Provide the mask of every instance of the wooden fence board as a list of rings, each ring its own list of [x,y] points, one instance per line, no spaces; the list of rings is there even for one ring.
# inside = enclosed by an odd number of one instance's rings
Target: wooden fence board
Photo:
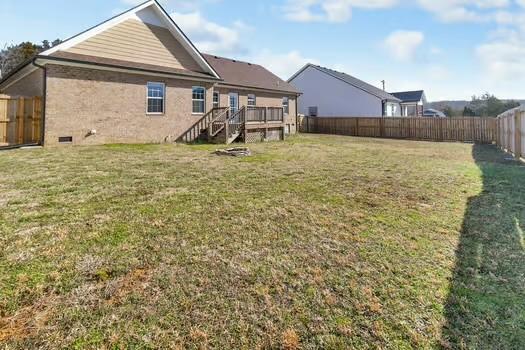
[[[366,137],[375,137],[437,141],[454,141],[488,143],[496,142],[497,132],[497,123],[495,118],[479,118],[475,117],[463,118],[402,118],[398,117],[378,118],[344,117],[337,118],[331,117],[300,117],[299,122],[299,131],[307,132]]]
[[[506,152],[512,153],[516,158],[520,159],[524,157],[525,153],[525,109],[522,107],[518,107],[501,114],[497,119],[497,132],[498,130],[497,145]]]
[[[0,95],[0,147],[40,143],[41,139],[42,105],[42,97],[13,97],[4,95]]]

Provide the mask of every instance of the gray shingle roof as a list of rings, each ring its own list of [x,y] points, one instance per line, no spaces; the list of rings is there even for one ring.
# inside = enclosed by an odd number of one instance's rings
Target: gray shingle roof
[[[369,93],[378,97],[384,100],[399,102],[401,101],[398,98],[387,92],[383,90],[365,82],[357,78],[342,72],[337,71],[324,67],[316,65],[310,65],[321,71],[345,82]]]
[[[225,84],[279,91],[294,94],[298,94],[297,89],[287,82],[284,81],[262,66],[250,63],[208,54],[203,54],[203,55],[207,61],[219,75],[223,79]]]
[[[403,102],[418,102],[422,100],[423,99],[424,91],[422,90],[417,90],[419,91],[415,91],[395,92],[391,94],[398,98]]]

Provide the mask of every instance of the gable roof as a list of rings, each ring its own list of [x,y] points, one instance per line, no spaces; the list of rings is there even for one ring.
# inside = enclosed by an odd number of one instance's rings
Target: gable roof
[[[290,82],[293,80],[305,70],[310,67],[314,68],[324,73],[342,81],[348,84],[358,88],[381,99],[396,102],[401,102],[401,100],[389,93],[376,87],[348,74],[317,65],[312,64],[308,64],[300,70],[287,81]]]
[[[403,102],[418,102],[423,100],[424,98],[424,91],[422,90],[419,90],[415,91],[395,92],[391,94],[398,98]]]
[[[296,88],[287,82],[284,81],[265,68],[259,65],[213,55],[204,54],[205,58],[218,73],[224,81],[220,84],[234,85],[237,86],[258,88],[268,90],[280,91],[295,94],[299,93]]]
[[[188,52],[202,69],[214,77],[220,79],[218,74],[188,38],[182,31],[159,3],[155,0],[149,0],[127,11],[122,13],[64,41],[60,44],[52,48],[41,53],[39,56],[52,56],[58,52],[66,50],[112,27],[129,19],[136,17],[139,12],[146,9],[152,10],[157,19],[163,23],[166,27]]]

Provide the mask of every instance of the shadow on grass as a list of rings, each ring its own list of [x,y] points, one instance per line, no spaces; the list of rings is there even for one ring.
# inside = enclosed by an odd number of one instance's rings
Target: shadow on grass
[[[446,348],[463,349],[524,349],[525,343],[525,166],[519,162],[506,160],[509,156],[499,150],[495,146],[475,145],[472,155],[482,172],[483,182],[483,193],[470,199],[466,213],[459,245],[456,252],[456,264],[451,289],[445,310],[447,322],[443,331],[443,343]]]

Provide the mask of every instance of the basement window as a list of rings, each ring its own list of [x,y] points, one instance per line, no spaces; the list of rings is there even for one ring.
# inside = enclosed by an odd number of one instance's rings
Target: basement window
[[[59,143],[72,143],[73,141],[73,137],[71,136],[61,136],[63,137],[59,137],[58,140]]]
[[[165,84],[156,82],[147,82],[147,114],[157,115],[164,114],[165,106]]]

